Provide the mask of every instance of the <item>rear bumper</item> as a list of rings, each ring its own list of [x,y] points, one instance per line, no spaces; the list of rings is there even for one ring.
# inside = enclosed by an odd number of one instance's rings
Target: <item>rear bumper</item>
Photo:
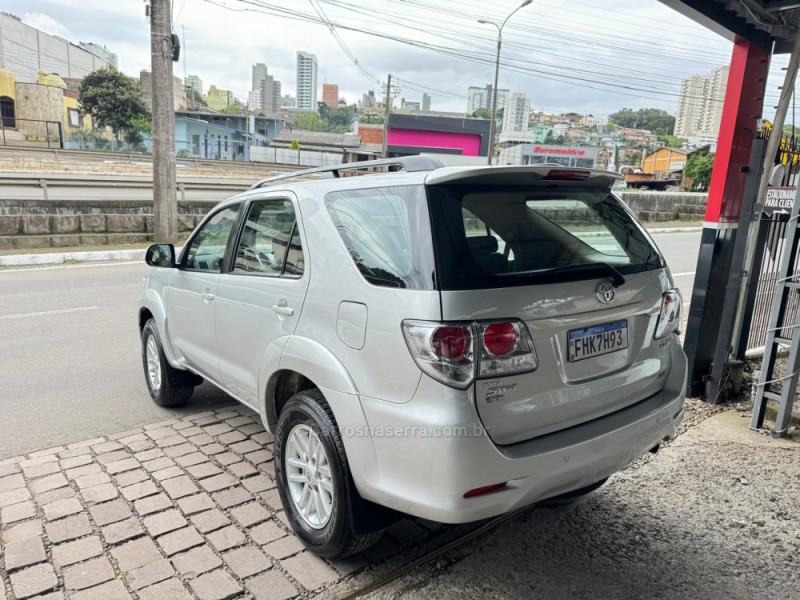
[[[498,447],[483,433],[473,400],[467,393],[449,389],[424,376],[413,400],[402,405],[361,397],[375,453],[370,469],[353,469],[359,492],[368,499],[411,515],[446,523],[463,523],[495,516],[538,501],[588,486],[618,471],[664,440],[673,437],[683,416],[687,366],[685,356],[676,339],[672,348],[672,367],[662,391],[630,407],[585,424],[509,446]],[[468,490],[508,481],[506,488],[471,498],[462,497]],[[350,455],[351,463],[360,459]]]

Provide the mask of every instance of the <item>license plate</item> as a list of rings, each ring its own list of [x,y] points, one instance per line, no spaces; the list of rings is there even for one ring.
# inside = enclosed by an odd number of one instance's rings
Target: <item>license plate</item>
[[[625,320],[569,331],[567,336],[568,346],[568,361],[574,362],[628,348],[628,324]]]

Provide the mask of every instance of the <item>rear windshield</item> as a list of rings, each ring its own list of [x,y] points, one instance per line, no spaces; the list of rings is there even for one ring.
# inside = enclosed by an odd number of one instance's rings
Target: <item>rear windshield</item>
[[[445,290],[481,289],[518,286],[607,276],[608,265],[623,275],[664,267],[660,255],[619,200],[612,196],[607,189],[567,188],[472,186],[432,186],[427,189],[436,250],[440,289]],[[598,269],[584,268],[596,264]]]

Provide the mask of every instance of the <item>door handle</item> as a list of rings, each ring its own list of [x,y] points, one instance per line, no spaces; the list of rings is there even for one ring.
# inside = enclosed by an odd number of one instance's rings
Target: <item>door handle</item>
[[[205,292],[201,294],[202,299],[207,303],[213,300],[215,295],[208,290],[205,291]]]
[[[274,305],[270,308],[276,313],[282,315],[291,316],[295,313],[293,309],[285,305]]]

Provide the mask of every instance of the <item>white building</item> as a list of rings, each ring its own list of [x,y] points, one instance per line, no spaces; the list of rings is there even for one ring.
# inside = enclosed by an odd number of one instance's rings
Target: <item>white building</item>
[[[581,119],[580,124],[589,127],[604,127],[608,123],[608,119],[605,117],[597,117],[590,115],[586,115]]]
[[[297,108],[303,110],[317,110],[317,79],[318,63],[315,55],[302,51],[297,51]]]
[[[530,115],[530,100],[527,95],[523,93],[515,92],[507,97],[504,108],[502,133],[518,132],[524,132],[528,130]]]
[[[480,108],[484,108],[491,112],[493,99],[492,96],[492,85],[488,84],[484,87],[468,87],[467,111],[467,115],[471,115]],[[509,89],[498,89],[497,98],[497,106],[498,110],[505,106],[509,93]]]
[[[105,45],[103,46],[93,43],[80,42],[79,46],[83,49],[102,59],[112,67],[118,70],[118,55],[110,51]]]
[[[724,66],[716,69],[706,75],[695,75],[683,80],[676,119],[674,135],[679,137],[716,136],[719,130],[728,76],[729,67]]]
[[[58,37],[52,36],[23,23],[20,19],[6,13],[0,13],[0,67],[13,73],[19,83],[36,83],[38,79],[37,71],[41,69],[49,73],[58,75],[63,78],[81,79],[91,72],[110,66],[108,62],[96,54]]]
[[[251,90],[248,94],[247,106],[248,110],[253,112],[258,113],[262,111],[262,92],[259,88],[255,90]]]
[[[431,97],[428,93],[423,93],[422,97],[421,110],[424,111],[430,111],[431,109]]]
[[[191,90],[195,92],[197,96],[202,97],[203,93],[203,86],[202,81],[199,76],[195,75],[188,75],[184,80],[184,85],[187,91]]]

